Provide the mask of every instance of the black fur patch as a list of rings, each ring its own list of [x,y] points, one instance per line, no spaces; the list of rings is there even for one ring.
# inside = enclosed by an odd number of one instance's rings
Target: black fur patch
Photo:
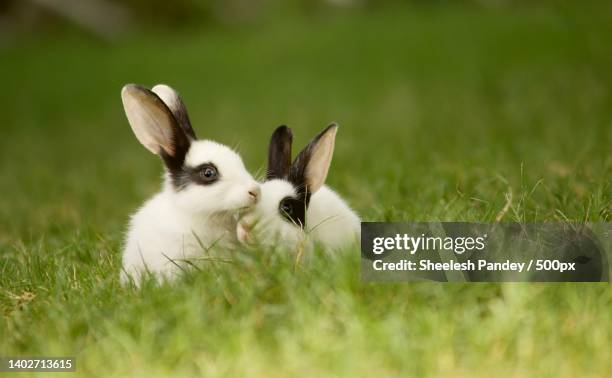
[[[182,100],[179,95],[177,106],[173,109],[168,108],[166,104],[160,99],[159,99],[165,109],[169,112],[173,119],[172,132],[173,137],[172,142],[174,153],[173,155],[168,154],[162,149],[159,153],[170,175],[174,187],[177,191],[183,189],[190,183],[194,183],[206,185],[208,183],[202,183],[199,177],[199,170],[204,164],[197,167],[185,167],[185,159],[191,145],[192,141],[196,140],[196,136],[191,124],[186,108]],[[159,98],[155,93],[151,92],[150,93]]]
[[[306,220],[305,218],[306,214],[306,206],[302,198],[284,197],[279,203],[279,212],[286,220],[299,227],[304,228]]]
[[[192,140],[196,140],[197,138],[195,133],[191,125],[190,119],[188,114],[187,109],[181,97],[177,93],[178,99],[178,103],[175,109],[170,109],[174,118],[182,129],[187,137]]]
[[[268,159],[268,166],[266,176],[266,180],[279,179],[285,179],[288,177],[291,164],[291,151],[293,135],[292,134],[291,129],[284,125],[277,128],[273,133],[269,142]]]
[[[211,185],[218,181],[222,177],[216,166],[212,163],[204,163],[194,167],[181,166],[178,170],[169,170],[171,181],[176,191],[179,191],[191,184],[202,185],[206,186]],[[213,167],[217,174],[216,179],[212,180],[205,178],[201,173],[208,167]]]

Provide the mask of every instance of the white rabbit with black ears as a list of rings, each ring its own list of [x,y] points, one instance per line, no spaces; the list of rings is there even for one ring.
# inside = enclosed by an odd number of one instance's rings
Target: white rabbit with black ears
[[[121,95],[126,116],[137,139],[151,152],[161,157],[166,169],[162,190],[146,202],[131,218],[123,253],[123,268],[122,279],[124,283],[130,276],[138,282],[142,274],[147,271],[169,279],[179,271],[183,260],[205,255],[204,249],[216,246],[222,249],[234,247],[237,243],[235,231],[239,213],[255,205],[260,197],[260,186],[247,171],[239,155],[227,146],[208,140],[197,140],[191,125],[186,108],[178,93],[168,86],[158,85],[151,90],[130,83],[122,89]]]
[[[261,184],[261,199],[256,206],[239,220],[237,230],[238,239],[245,244],[270,248],[282,247],[298,252],[305,249],[310,249],[315,244],[319,244],[327,251],[339,250],[359,241],[360,235],[360,218],[340,196],[324,184],[331,164],[338,125],[332,124],[312,139],[308,145],[299,153],[295,160],[291,163],[292,131],[286,126],[280,126],[273,133],[269,145],[266,181]]]

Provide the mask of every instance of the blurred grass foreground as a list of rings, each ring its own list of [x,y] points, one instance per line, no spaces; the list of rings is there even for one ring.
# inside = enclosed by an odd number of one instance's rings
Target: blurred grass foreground
[[[270,251],[242,257],[216,271],[188,272],[180,282],[136,289],[119,285],[121,242],[129,214],[159,189],[162,164],[136,141],[123,114],[119,94],[123,83],[170,84],[182,93],[198,136],[237,146],[250,172],[263,172],[269,135],[280,123],[292,126],[299,147],[332,120],[341,124],[329,181],[367,221],[436,220],[488,221],[611,221],[612,116],[612,3],[601,1],[277,1],[13,0],[0,3],[0,101],[2,109],[0,159],[0,356],[76,356],[77,375],[338,376],[404,375],[503,376],[611,376],[612,296],[608,284],[496,284],[474,285],[408,284],[361,284],[358,250],[332,257],[318,256],[295,271],[292,259]]]

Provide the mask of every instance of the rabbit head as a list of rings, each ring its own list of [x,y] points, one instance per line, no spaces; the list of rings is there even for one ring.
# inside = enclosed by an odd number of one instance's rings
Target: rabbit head
[[[122,101],[129,124],[140,143],[151,152],[161,157],[166,169],[166,176],[164,190],[173,194],[174,204],[187,213],[196,214],[205,213],[209,214],[241,211],[256,204],[260,196],[259,185],[247,171],[239,155],[229,147],[209,140],[197,140],[184,103],[178,93],[166,85],[157,85],[151,90],[135,84],[127,84],[122,90]]]
[[[286,126],[280,126],[273,133],[269,145],[266,181],[261,184],[261,199],[257,206],[243,216],[238,223],[237,230],[238,239],[245,244],[254,244],[266,246],[295,246],[306,242],[306,235],[308,231],[307,212],[312,196],[324,185],[332,159],[336,134],[338,126],[332,123],[311,140],[308,144],[291,163],[292,131]]]

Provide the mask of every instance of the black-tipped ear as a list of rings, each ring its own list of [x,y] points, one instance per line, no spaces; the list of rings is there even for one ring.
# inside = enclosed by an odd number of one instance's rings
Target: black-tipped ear
[[[289,179],[296,187],[305,189],[308,195],[314,194],[325,182],[332,159],[336,135],[338,127],[336,123],[332,123],[316,136],[311,141],[298,155],[291,166]]]
[[[164,84],[158,84],[152,88],[152,91],[164,102],[171,112],[179,125],[190,139],[195,140],[197,138],[191,124],[185,104],[177,91],[170,87]]]
[[[132,130],[137,138],[149,151],[162,157],[167,166],[171,170],[176,169],[182,166],[186,154],[190,146],[190,141],[163,100],[156,94],[148,89],[134,84],[129,84],[123,87],[121,94],[125,112]]]
[[[284,179],[288,178],[291,164],[291,152],[293,135],[291,129],[283,124],[277,128],[272,134],[269,145],[268,158],[268,165],[267,169],[266,180],[279,179]]]

